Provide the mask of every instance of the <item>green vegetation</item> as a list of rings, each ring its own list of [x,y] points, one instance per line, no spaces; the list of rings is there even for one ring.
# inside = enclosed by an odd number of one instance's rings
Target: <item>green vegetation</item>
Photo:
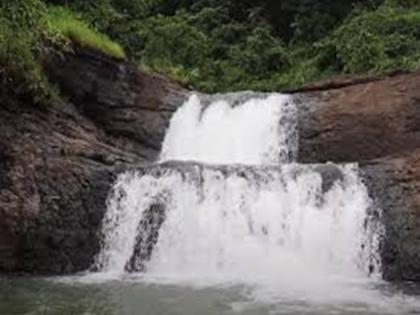
[[[84,47],[88,47],[104,53],[109,56],[119,59],[125,59],[126,57],[123,48],[117,43],[110,40],[108,36],[102,34],[95,30],[85,22],[77,17],[73,12],[66,8],[62,7],[51,7],[48,12],[48,19],[52,26],[59,31],[59,33],[70,39],[72,41]]]
[[[0,102],[18,102],[22,104],[47,105],[59,97],[58,92],[49,82],[41,65],[43,60],[52,54],[59,54],[70,49],[69,39],[81,45],[90,47],[116,58],[125,58],[124,52],[120,46],[94,30],[68,10],[63,8],[49,8],[42,0],[3,0],[0,4]]]
[[[348,73],[359,73],[373,70],[378,72],[396,69],[413,69],[420,65],[420,11],[419,7],[415,10],[405,8],[391,2],[389,2],[374,11],[361,10],[356,12],[341,26],[333,33],[331,41],[337,54],[338,61],[342,63],[342,69]]]
[[[205,92],[217,92],[247,89],[274,90],[297,87],[309,81],[324,78],[334,74],[381,73],[396,69],[412,70],[419,67],[419,53],[420,5],[418,0],[372,0],[368,1],[354,0],[281,0],[277,1],[249,0],[171,0],[145,0],[125,1],[111,0],[87,1],[65,1],[74,11],[83,12],[85,18],[102,31],[117,39],[125,48],[130,58],[136,61],[141,67],[169,75]],[[50,3],[63,4],[60,0],[51,0]]]
[[[46,18],[46,7],[42,2],[35,0],[23,0],[19,1],[5,0],[0,3],[0,101],[11,98],[18,97],[24,101],[28,101],[37,104],[43,103],[54,95],[54,91],[50,86],[38,61],[44,55],[48,53],[49,49],[56,40],[54,33],[49,31],[49,27]]]
[[[420,2],[416,0],[280,0],[276,1],[258,0],[22,0],[3,0],[0,6],[0,73],[2,94],[12,91],[17,95],[32,98],[42,102],[54,94],[39,65],[39,61],[52,53],[56,53],[69,48],[68,39],[82,46],[87,46],[119,59],[127,58],[138,64],[140,68],[163,73],[205,92],[218,92],[250,89],[268,91],[297,87],[309,81],[320,79],[336,74],[385,73],[396,69],[413,70],[420,67]]]

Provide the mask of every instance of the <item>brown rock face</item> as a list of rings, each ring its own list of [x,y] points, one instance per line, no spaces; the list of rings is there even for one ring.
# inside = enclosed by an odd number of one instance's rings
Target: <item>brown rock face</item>
[[[304,98],[308,103],[304,104],[300,119],[300,145],[299,160],[303,162],[320,162],[329,161],[340,162],[369,160],[389,155],[394,155],[420,147],[420,72],[397,76],[382,80],[348,86],[336,89],[304,93]]]
[[[157,75],[149,75],[139,72],[135,65],[118,62],[90,51],[77,49],[75,54],[66,56],[65,60],[59,59],[50,61],[47,65],[51,80],[58,83],[63,91],[85,116],[101,127],[107,134],[122,138],[127,138],[142,145],[131,148],[148,159],[153,159],[159,151],[169,119],[176,108],[185,98],[187,91],[183,89],[176,83]]]
[[[98,231],[104,214],[107,194],[116,175],[127,165],[153,159],[158,155],[160,143],[171,113],[187,92],[172,82],[159,77],[140,73],[130,64],[119,63],[88,51],[78,51],[62,60],[53,60],[49,66],[52,80],[61,86],[70,99],[69,103],[56,105],[43,110],[24,105],[0,104],[0,272],[25,272],[47,274],[58,274],[74,272],[88,268],[99,249]]]

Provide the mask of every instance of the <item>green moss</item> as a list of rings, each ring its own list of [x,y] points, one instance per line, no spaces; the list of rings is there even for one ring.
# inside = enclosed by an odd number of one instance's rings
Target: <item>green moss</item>
[[[124,50],[119,44],[113,41],[108,37],[106,35],[102,34],[95,30],[86,23],[77,17],[73,12],[66,8],[62,7],[51,7],[48,11],[48,19],[52,26],[72,41],[84,47],[88,47],[99,51],[109,56],[119,59],[125,59],[126,57]]]

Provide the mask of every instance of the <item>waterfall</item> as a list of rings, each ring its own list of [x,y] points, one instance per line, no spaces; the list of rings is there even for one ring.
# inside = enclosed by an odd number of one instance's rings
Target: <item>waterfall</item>
[[[207,163],[228,164],[238,163],[263,165],[289,162],[295,159],[297,145],[296,122],[296,109],[290,97],[285,95],[263,95],[243,100],[241,104],[235,104],[239,95],[224,95],[224,99],[214,101],[208,106],[198,98],[195,94],[175,113],[171,121],[170,127],[164,140],[161,155],[161,160],[169,160],[198,161]]]
[[[307,279],[317,279],[319,285],[327,278],[366,279],[380,271],[380,261],[377,253],[380,233],[378,219],[379,211],[373,207],[355,164],[336,165],[331,163],[314,165],[295,164],[298,140],[297,127],[297,106],[291,96],[276,94],[235,94],[209,97],[193,95],[173,116],[163,144],[159,163],[138,168],[120,175],[110,195],[103,227],[103,247],[97,259],[96,267],[104,272],[119,274],[138,271],[148,275],[156,275],[170,279],[188,279],[193,282],[200,281],[259,284],[275,282],[285,289],[299,278],[308,287]]]

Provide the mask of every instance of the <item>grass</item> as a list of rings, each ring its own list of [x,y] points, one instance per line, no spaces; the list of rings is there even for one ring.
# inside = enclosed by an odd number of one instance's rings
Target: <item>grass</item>
[[[122,47],[105,35],[100,33],[76,16],[73,12],[66,8],[62,7],[50,7],[48,17],[52,27],[56,29],[62,34],[67,37],[72,41],[84,47],[88,47],[94,49],[117,59],[125,59],[126,57],[125,53]]]

